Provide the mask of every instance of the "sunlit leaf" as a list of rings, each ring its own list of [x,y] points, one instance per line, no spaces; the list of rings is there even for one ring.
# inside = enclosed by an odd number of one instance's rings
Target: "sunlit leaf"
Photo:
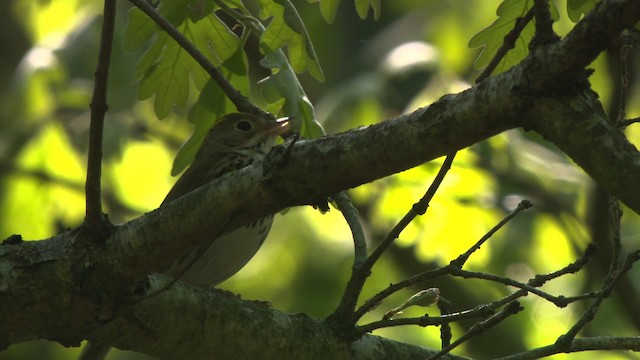
[[[487,66],[498,50],[502,45],[505,37],[514,27],[517,19],[523,17],[531,7],[533,2],[532,0],[505,0],[499,7],[497,11],[498,19],[473,37],[469,43],[469,47],[473,48],[478,47],[485,47],[476,61],[475,68],[481,68]],[[494,71],[494,74],[500,73],[508,69],[526,56],[528,52],[527,46],[534,34],[534,26],[533,22],[529,22],[520,35],[514,46],[502,60],[498,66]]]
[[[517,19],[521,18],[526,14],[533,4],[533,0],[504,0],[497,10],[498,19],[473,37],[468,44],[470,48],[483,47],[483,50],[476,61],[475,68],[481,68],[487,66],[496,54],[498,50],[503,44],[505,36],[514,28]],[[515,42],[514,47],[508,51],[492,74],[497,74],[505,71],[510,68],[524,58],[528,53],[528,45],[534,34],[534,24],[531,20],[520,34],[519,38]],[[551,17],[556,21],[559,17],[557,8],[550,2]]]
[[[128,51],[133,52],[143,47],[159,29],[157,25],[148,19],[147,15],[137,8],[132,8],[128,13],[128,21],[125,30],[125,34],[123,42],[124,49]]]
[[[191,78],[195,83],[197,89],[202,89],[209,77],[196,61],[169,36],[160,30],[143,14],[135,8],[130,11],[125,38],[125,48],[132,51],[140,48],[151,40],[151,44],[137,65],[135,80],[139,81],[138,98],[142,100],[154,96],[154,110],[159,119],[167,117],[173,106],[184,108],[189,97],[189,83]],[[240,46],[241,40],[213,13],[203,17],[201,7],[179,5],[172,1],[158,8],[160,13],[167,13],[167,17],[187,39],[191,41],[214,65],[218,66],[233,55]],[[199,19],[196,23],[191,19]]]

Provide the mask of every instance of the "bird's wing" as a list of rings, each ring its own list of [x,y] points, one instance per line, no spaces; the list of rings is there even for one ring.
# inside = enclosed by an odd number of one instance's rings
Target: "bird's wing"
[[[161,205],[161,206],[182,196],[204,185],[214,178],[205,175],[217,164],[212,164],[205,161],[195,161],[180,177],[166,196]]]
[[[190,167],[184,172],[162,202],[161,206],[182,196],[229,172],[251,163],[251,159],[244,158],[241,154],[230,152],[223,155],[220,153],[214,153],[197,157]]]

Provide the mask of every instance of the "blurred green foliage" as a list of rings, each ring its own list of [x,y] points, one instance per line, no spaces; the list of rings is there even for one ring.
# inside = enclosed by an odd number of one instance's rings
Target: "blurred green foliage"
[[[293,67],[300,72],[300,85],[289,98],[305,99],[304,112],[315,108],[315,116],[329,134],[373,123],[429,104],[447,93],[461,91],[470,86],[478,72],[473,65],[480,52],[467,46],[486,46],[476,65],[483,64],[519,15],[525,1],[469,0],[430,1],[404,0],[385,2],[370,1],[344,2],[323,0],[320,4],[294,3],[309,37],[297,38],[300,47],[308,50],[307,39],[312,39],[315,53],[303,52],[309,61]],[[536,207],[516,218],[471,257],[467,267],[525,281],[535,274],[557,270],[576,259],[590,241],[604,241],[596,229],[608,226],[607,208],[598,205],[603,193],[566,156],[534,134],[513,130],[461,151],[427,213],[411,224],[377,265],[363,292],[363,300],[411,275],[449,262],[469,247],[523,199],[532,200]],[[0,38],[8,56],[0,62],[0,73],[5,75],[0,92],[0,237],[18,233],[26,239],[42,239],[80,224],[84,216],[83,187],[91,90],[99,36],[101,3],[96,0],[15,0],[1,3],[12,38]],[[196,127],[195,135],[207,130],[218,114],[234,110],[198,67],[139,13],[120,3],[109,87],[109,109],[106,122],[103,182],[106,211],[114,222],[122,223],[158,206],[174,180],[170,176],[174,155]],[[324,215],[309,208],[295,208],[277,219],[267,244],[245,269],[222,285],[246,298],[270,301],[276,309],[322,317],[329,315],[337,304],[350,272],[352,247],[349,229],[336,209]],[[266,68],[255,66],[260,60],[258,43],[226,27],[221,17],[202,13],[203,7],[180,7],[177,1],[161,1],[168,17],[191,37],[239,88],[246,91],[260,79],[284,74],[282,57]],[[522,301],[526,311],[457,349],[455,353],[485,359],[552,343],[576,321],[585,302],[561,310],[531,295]],[[371,247],[379,241],[425,192],[439,168],[439,160],[349,191],[360,213]],[[513,290],[487,282],[442,278],[396,294],[361,321],[372,322],[422,288],[437,287],[457,312],[508,295]],[[585,332],[592,335],[628,335],[638,333],[640,316],[627,304],[637,302],[623,287],[604,306]],[[598,288],[607,259],[602,255],[580,274],[559,279],[543,287],[549,292],[570,296]],[[0,354],[1,359],[67,359],[77,355],[80,349],[65,349],[54,343],[40,341],[16,345]],[[596,71],[591,80],[606,106],[614,103],[617,59],[604,56],[591,65]],[[381,330],[375,333],[428,347],[439,347],[439,328],[398,327]],[[594,1],[557,1],[557,18],[556,29],[562,36]],[[639,246],[640,224],[635,213],[625,212],[623,240],[627,249]],[[293,1],[265,1],[278,10],[262,17],[276,16],[270,26],[293,26],[278,12]],[[145,86],[154,80],[154,71],[183,72],[174,82]],[[570,359],[622,359],[626,356],[613,353],[571,354]],[[466,322],[452,325],[455,338],[473,324]],[[135,358],[130,353],[113,351],[109,359]],[[525,55],[521,52],[503,63],[503,71]],[[173,172],[179,172],[191,159],[183,154]],[[639,116],[638,103],[629,103],[628,117]],[[268,102],[252,87],[252,99],[265,106]],[[424,309],[406,309],[406,316],[422,316]],[[291,91],[292,72],[280,90]],[[633,142],[639,137],[634,127],[627,132]],[[520,10],[495,13],[509,4]],[[631,281],[620,285],[635,294]],[[197,139],[185,145],[195,152]],[[370,5],[377,20],[366,16]],[[236,51],[247,44],[247,54]],[[277,112],[282,103],[269,108]],[[429,315],[438,311],[427,307]]]

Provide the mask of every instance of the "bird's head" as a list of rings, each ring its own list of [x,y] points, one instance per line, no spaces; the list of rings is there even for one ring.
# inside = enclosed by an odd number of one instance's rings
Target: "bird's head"
[[[258,116],[246,113],[233,113],[225,115],[216,125],[215,124],[206,136],[200,150],[205,156],[207,152],[228,151],[232,151],[246,156],[265,155],[272,147],[276,138],[281,135],[289,131],[289,124],[286,118],[273,122]]]

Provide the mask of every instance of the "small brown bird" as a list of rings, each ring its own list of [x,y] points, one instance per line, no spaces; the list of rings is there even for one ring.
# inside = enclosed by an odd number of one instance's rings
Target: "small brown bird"
[[[192,164],[184,173],[169,192],[161,206],[186,194],[229,172],[243,168],[264,157],[273,145],[276,137],[288,131],[288,122],[284,120],[275,123],[269,122],[262,118],[246,113],[232,113],[224,117],[213,127],[205,138]],[[241,269],[255,254],[268,234],[273,220],[273,216],[267,216],[216,239],[203,253],[201,248],[174,261],[165,273],[178,276],[186,267],[190,267],[180,278],[185,281],[198,286],[213,286],[225,280]],[[196,256],[201,256],[191,265]]]
[[[198,188],[221,176],[249,165],[255,161],[264,158],[273,145],[276,138],[289,130],[289,125],[286,119],[274,123],[247,113],[232,113],[223,117],[207,134],[191,166],[186,170],[166,196],[161,206],[166,204]],[[273,219],[273,215],[269,215],[245,226],[212,240],[209,246],[192,251],[173,262],[164,273],[174,276],[180,276],[180,279],[194,285],[205,287],[216,285],[238,272],[257,252],[269,232]],[[78,360],[103,360],[111,347],[107,345],[90,342],[84,348]]]

